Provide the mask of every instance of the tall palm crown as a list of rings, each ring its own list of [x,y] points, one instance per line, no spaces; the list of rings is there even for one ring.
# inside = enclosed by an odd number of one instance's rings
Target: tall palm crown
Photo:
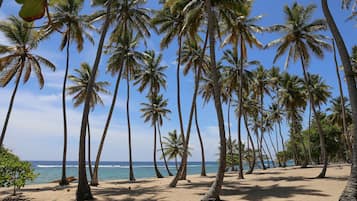
[[[263,96],[266,94],[270,95],[270,88],[269,83],[270,85],[270,80],[268,75],[268,71],[261,65],[259,65],[253,72],[253,81],[252,85],[256,86],[253,89],[253,95],[257,98]]]
[[[331,95],[331,90],[330,92],[331,87],[326,84],[322,77],[316,74],[308,74],[308,78],[310,86],[310,92],[314,99],[315,106],[321,106],[322,104],[326,104],[328,100]]]
[[[153,94],[151,94],[147,96],[149,100],[149,103],[141,103],[142,107],[141,112],[143,112],[142,118],[143,117],[145,122],[151,121],[151,125],[153,126],[157,123],[160,125],[164,124],[163,123],[163,117],[167,118],[167,114],[171,112],[167,107],[168,103],[168,99],[163,99],[163,95]]]
[[[134,84],[139,84],[139,86],[138,90],[141,92],[145,90],[147,88],[149,88],[149,93],[155,93],[157,94],[160,90],[161,87],[166,88],[166,75],[164,74],[164,70],[167,69],[167,66],[161,66],[162,54],[160,54],[156,56],[155,52],[151,50],[152,51],[145,51],[144,62],[142,68],[137,72]]]
[[[197,35],[196,39],[188,38],[185,40],[182,48],[181,63],[186,65],[185,66],[183,72],[185,76],[191,69],[193,72],[197,72],[197,68],[199,68],[202,64],[202,71],[205,72],[207,71],[209,63],[209,59],[207,55],[204,55],[202,59],[202,49],[200,46],[200,41],[201,39]]]
[[[0,44],[0,54],[4,54],[5,56],[0,58],[0,86],[4,87],[16,76],[19,80],[23,72],[23,79],[25,84],[29,80],[31,73],[35,73],[41,89],[44,85],[44,78],[42,73],[41,66],[43,65],[49,68],[54,71],[55,69],[55,65],[45,58],[41,56],[31,53],[33,49],[37,48],[38,44],[43,36],[38,31],[29,28],[32,24],[27,23],[13,16],[4,21],[0,23],[0,30],[5,36],[8,40],[10,44],[6,45]]]
[[[274,63],[279,58],[285,53],[288,52],[284,66],[288,67],[291,58],[295,62],[300,59],[303,59],[303,63],[307,66],[310,61],[310,57],[311,53],[319,58],[323,58],[324,54],[323,49],[332,49],[328,42],[324,41],[328,38],[318,32],[323,31],[328,30],[328,28],[324,19],[318,19],[311,22],[312,15],[317,6],[313,5],[309,5],[305,8],[297,3],[295,2],[292,7],[286,6],[284,8],[284,12],[286,16],[285,24],[279,25],[274,25],[267,30],[274,32],[280,32],[284,34],[284,36],[269,43],[268,43],[266,47],[278,46],[276,55],[274,58]]]
[[[182,157],[184,150],[184,145],[182,139],[182,137],[178,136],[176,130],[172,131],[174,132],[169,132],[168,135],[168,137],[165,136],[164,138],[164,142],[163,142],[165,154],[166,155],[168,156],[168,159],[173,159],[177,157],[177,156],[181,156]]]
[[[88,30],[92,30],[93,31],[97,29],[92,25],[93,19],[86,15],[80,15],[79,13],[83,6],[83,0],[66,0],[63,2],[61,2],[55,5],[51,17],[52,22],[49,27],[46,28],[47,34],[54,32],[52,31],[60,30],[64,28],[62,35],[63,36],[61,42],[60,49],[63,50],[69,40],[75,42],[77,46],[77,50],[80,51],[83,49],[84,39],[85,38],[89,41],[94,44],[93,38]]]
[[[124,34],[117,37],[116,42],[111,45],[106,51],[111,54],[111,57],[109,58],[107,71],[111,72],[114,76],[121,68],[125,68],[125,73],[129,79],[133,79],[141,64],[144,59],[144,54],[136,50],[137,47],[140,41],[140,36],[138,35],[134,36],[134,33],[131,31],[129,31]]]
[[[69,95],[73,95],[74,105],[76,107],[84,103],[86,94],[86,89],[89,81],[92,76],[92,71],[90,67],[87,63],[82,63],[80,69],[75,69],[76,74],[78,75],[69,75],[69,79],[75,84],[72,86],[68,87],[68,93]],[[103,105],[104,104],[102,99],[98,93],[109,94],[109,91],[105,87],[109,86],[109,82],[99,81],[94,84],[93,88],[93,92],[91,95],[90,108],[94,109],[95,105],[99,103]]]
[[[334,124],[337,125],[342,128],[343,126],[343,116],[341,104],[341,97],[338,97],[334,98],[330,101],[331,105],[327,110],[327,111],[331,112],[328,116],[329,121]],[[347,124],[351,123],[352,119],[352,115],[351,106],[349,103],[348,99],[345,97],[344,98],[346,119],[346,122],[350,122]]]
[[[307,99],[303,80],[298,77],[294,75],[290,75],[287,73],[283,73],[281,79],[281,87],[279,90],[279,104],[283,105],[285,108],[286,113],[288,118],[291,119],[298,116],[297,114],[304,110],[306,106],[307,102],[306,98]]]

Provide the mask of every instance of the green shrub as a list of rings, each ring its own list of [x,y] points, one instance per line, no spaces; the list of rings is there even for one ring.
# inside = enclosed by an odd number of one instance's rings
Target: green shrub
[[[32,181],[37,176],[34,172],[29,162],[22,161],[15,155],[8,150],[3,148],[0,148],[0,187],[14,187],[13,195],[16,195],[16,190],[21,188],[21,187],[25,186],[27,180],[28,181]]]

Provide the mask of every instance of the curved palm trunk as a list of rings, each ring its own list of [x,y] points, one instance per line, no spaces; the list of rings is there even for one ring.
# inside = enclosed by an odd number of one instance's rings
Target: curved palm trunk
[[[179,118],[180,128],[181,134],[180,134],[182,138],[183,142],[185,142],[185,136],[183,123],[181,107],[181,101],[180,84],[180,72],[181,60],[182,42],[182,37],[183,36],[179,35],[178,40],[178,47],[179,45],[178,53],[178,57],[176,73],[177,91],[177,106]]]
[[[262,132],[260,137],[257,132],[257,140],[259,148],[259,156],[263,171],[264,170],[268,169],[267,168],[265,165],[264,161],[263,152],[263,134]],[[269,166],[269,163],[268,164]]]
[[[224,122],[221,100],[221,87],[219,82],[219,78],[220,74],[218,70],[216,65],[215,46],[215,29],[213,21],[214,21],[213,16],[211,5],[211,0],[206,0],[206,11],[208,14],[208,28],[210,43],[210,56],[211,60],[210,67],[212,72],[213,84],[214,82],[213,88],[214,102],[216,111],[219,130],[220,140],[220,150],[218,170],[215,180],[211,186],[209,190],[201,200],[204,201],[220,200],[220,194],[224,178],[224,174],[226,165],[226,142]]]
[[[341,79],[339,70],[338,65],[336,53],[336,49],[334,40],[332,40],[334,57],[334,61],[335,65],[336,73],[338,80],[339,91],[341,99],[340,98],[341,104],[342,118],[343,132],[344,140],[347,154],[346,155],[346,162],[347,160],[352,158],[352,147],[349,140],[347,136],[348,135],[346,121],[346,116],[344,94],[343,92]]]
[[[246,173],[247,174],[252,174],[256,163],[256,158],[255,149],[253,141],[251,134],[249,130],[248,123],[246,115],[243,115],[243,117],[244,121],[248,136],[249,136],[249,140],[251,144],[252,148],[253,155],[253,159],[252,164],[250,168]]]
[[[166,157],[164,152],[162,140],[160,128],[160,126],[158,123],[157,128],[159,134],[159,138],[161,149],[162,155],[164,160],[164,164],[169,176],[173,176],[173,175],[170,170],[167,163]]]
[[[117,96],[119,88],[123,67],[119,69],[119,71],[115,86],[112,102],[110,107],[108,115],[103,133],[101,139],[97,154],[93,172],[93,176],[91,179],[91,184],[92,186],[96,186],[99,184],[98,179],[98,174],[100,159],[101,155],[104,145],[105,140],[109,127],[111,120],[112,115],[115,107]]]
[[[308,122],[309,120],[308,131],[308,142],[307,140],[308,146],[308,150],[309,160],[312,165],[313,163],[311,152],[311,142],[310,144],[311,138],[311,115],[312,117],[311,112],[311,107],[310,105],[309,114],[309,118]]]
[[[275,123],[274,128],[275,126],[274,130],[275,128],[275,132],[276,148],[276,158],[278,162],[279,167],[280,167],[284,166],[282,164],[281,158],[278,157],[278,154],[280,149],[279,145],[279,141],[278,132],[277,126]]]
[[[194,93],[192,97],[191,109],[190,112],[188,125],[187,129],[187,133],[186,140],[183,140],[184,146],[184,150],[183,154],[181,158],[181,162],[180,167],[172,181],[170,182],[169,187],[176,187],[178,180],[181,179],[181,180],[186,179],[187,158],[188,156],[188,147],[189,143],[190,133],[193,117],[194,109],[196,106],[196,101],[198,92],[200,76],[202,67],[202,60],[200,66],[197,71],[197,75],[195,77],[195,86]],[[201,58],[203,58],[205,53],[206,48],[208,39],[208,31],[207,31],[205,40],[204,45],[202,51]]]
[[[90,125],[89,120],[88,118],[88,122],[87,126],[88,132],[87,134],[88,138],[88,143],[87,141],[88,145],[88,167],[91,179],[93,177],[93,173],[91,159],[91,138]]]
[[[198,136],[200,144],[201,152],[201,176],[207,176],[206,174],[205,161],[205,157],[203,141],[202,139],[200,130],[198,121],[197,106],[196,104],[194,110],[195,119],[195,123]]]
[[[260,145],[260,158],[262,165],[264,171],[266,168],[264,163],[263,152],[263,137],[264,133],[263,128],[263,104],[264,96],[264,92],[265,91],[261,90],[260,99],[260,111],[261,117],[260,122],[261,120],[260,131],[261,133],[259,145]],[[270,163],[268,163],[268,168],[270,168]]]
[[[66,178],[66,166],[67,146],[67,126],[66,107],[66,86],[69,68],[70,52],[69,54],[70,44],[70,32],[68,32],[66,51],[66,64],[65,73],[63,81],[62,94],[62,105],[64,133],[63,149],[62,168],[62,174],[61,179],[59,183],[59,185],[63,186],[64,185],[68,185],[69,183]]]
[[[324,178],[327,170],[328,160],[326,149],[325,136],[322,128],[320,119],[316,111],[314,98],[312,96],[310,88],[310,83],[305,67],[304,60],[302,56],[300,56],[300,58],[303,70],[305,82],[309,85],[308,86],[307,88],[310,101],[311,108],[315,117],[319,134],[320,141],[321,155],[323,162],[323,167],[321,173],[316,177],[318,178]]]
[[[103,25],[102,31],[99,42],[95,60],[92,71],[92,76],[89,81],[88,85],[86,89],[86,93],[85,102],[83,110],[82,120],[80,133],[78,165],[78,183],[76,195],[76,200],[78,201],[94,199],[93,198],[90,187],[88,184],[86,173],[85,154],[85,140],[87,124],[90,106],[90,99],[93,89],[93,87],[98,69],[102,53],[102,51],[105,39],[110,23],[110,12],[112,0],[109,0],[107,7],[105,21]]]
[[[126,107],[127,113],[126,111],[127,119],[128,137],[129,159],[129,181],[135,181],[134,173],[133,169],[132,154],[131,134],[131,130],[130,115],[130,110],[129,112],[130,106],[129,108],[130,100],[130,85],[129,78],[129,74],[128,72],[126,77],[127,83],[127,96]]]
[[[175,161],[176,171],[178,171],[178,165],[177,156],[175,156]]]
[[[154,147],[153,156],[154,164],[154,168],[157,178],[163,178],[163,177],[159,170],[157,166],[156,152],[157,132],[156,123],[154,123]]]
[[[234,171],[235,171],[234,162],[233,152],[232,143],[231,131],[230,118],[230,112],[231,102],[231,98],[229,98],[228,103],[227,115],[228,127],[228,135],[229,145],[227,146],[231,146],[229,148],[229,154],[232,162],[231,166],[231,170]]]
[[[268,154],[269,154],[270,162],[269,160],[268,163],[269,165],[271,160],[271,162],[274,168],[276,167],[275,163],[272,157],[271,152],[269,148],[268,143],[267,143],[265,138],[263,136],[263,140],[267,150]]]
[[[284,140],[281,129],[281,123],[279,120],[278,124],[279,128],[279,133],[281,140],[282,147],[283,151],[283,167],[286,167],[286,160],[287,160],[285,147]]]
[[[3,128],[1,135],[0,142],[0,147],[3,147],[3,143],[6,132],[6,131],[10,117],[12,109],[16,94],[19,84],[21,78],[22,72],[24,65],[23,63],[22,65],[19,70],[20,70],[19,74],[16,79],[15,87],[11,97],[9,107],[5,120]]]
[[[336,42],[337,47],[340,55],[343,66],[348,88],[350,101],[352,110],[352,120],[353,124],[352,131],[353,139],[355,139],[353,143],[353,148],[351,174],[348,183],[343,192],[340,198],[341,201],[357,200],[357,139],[357,92],[356,83],[350,60],[345,44],[332,16],[328,7],[327,0],[321,0],[323,12],[329,26],[332,34]]]

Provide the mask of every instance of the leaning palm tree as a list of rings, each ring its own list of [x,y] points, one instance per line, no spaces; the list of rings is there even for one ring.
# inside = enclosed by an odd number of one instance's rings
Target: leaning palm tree
[[[10,102],[1,134],[0,141],[0,147],[2,147],[15,98],[22,75],[24,83],[28,81],[32,71],[36,76],[41,89],[44,87],[44,78],[41,69],[42,65],[48,67],[54,71],[55,69],[55,65],[45,58],[41,56],[31,53],[36,48],[43,37],[41,33],[35,30],[31,29],[32,23],[27,23],[13,16],[0,23],[0,30],[9,41],[9,45],[0,44],[0,55],[6,55],[0,58],[0,87],[6,87],[11,80],[15,79],[15,86],[11,96]]]
[[[154,164],[154,168],[157,178],[163,178],[157,166],[156,155],[156,147],[157,129],[162,125],[163,121],[163,117],[167,117],[167,114],[170,113],[170,110],[166,108],[168,103],[167,99],[164,100],[162,95],[159,95],[155,93],[151,93],[146,97],[149,99],[149,103],[144,103],[140,104],[144,107],[141,108],[141,112],[143,113],[142,117],[143,117],[145,122],[151,121],[151,126],[155,127],[154,128],[154,147],[153,156]]]
[[[86,30],[95,30],[91,23],[90,18],[79,14],[83,6],[83,1],[75,0],[64,0],[66,1],[54,6],[54,10],[51,17],[51,23],[45,23],[50,25],[44,30],[49,34],[55,31],[61,30],[62,38],[60,46],[61,51],[66,48],[66,64],[63,82],[62,93],[62,109],[63,117],[64,139],[63,153],[62,168],[62,176],[60,181],[60,185],[68,185],[68,181],[66,179],[66,166],[67,144],[67,126],[66,103],[66,86],[70,62],[70,47],[71,43],[76,43],[77,51],[80,52],[82,51],[85,38],[94,44],[94,41],[91,35]]]
[[[75,69],[76,74],[78,75],[69,75],[68,77],[74,85],[67,88],[68,92],[69,95],[73,95],[74,107],[77,107],[83,104],[85,99],[86,93],[86,89],[89,81],[93,75],[92,70],[89,65],[90,64],[84,63],[82,63],[80,68],[79,69]],[[109,84],[109,82],[101,81],[97,81],[99,82],[95,82],[94,87],[93,93],[91,95],[91,99],[90,106],[93,111],[94,109],[97,104],[101,104],[104,105],[99,93],[108,94],[110,94],[109,93],[106,88]],[[89,119],[88,122],[87,126],[88,132],[87,134],[88,138],[88,158],[89,170],[92,178],[93,174],[91,162],[91,150],[90,141],[91,143],[90,136],[90,130]]]
[[[321,0],[322,7],[323,13],[326,19],[327,23],[336,42],[336,45],[342,62],[347,84],[348,87],[349,97],[351,103],[352,113],[353,113],[352,118],[353,125],[357,125],[357,88],[355,87],[356,83],[355,78],[349,56],[346,46],[333,17],[329,9],[327,0]],[[351,174],[347,185],[342,194],[340,198],[341,201],[344,201],[356,199],[357,195],[357,141],[356,139],[353,144],[353,152]],[[341,0],[344,8],[348,8],[351,6],[352,2],[356,2],[356,0]],[[353,138],[357,139],[357,126],[353,126],[352,131]]]
[[[284,34],[284,36],[269,43],[266,47],[278,46],[277,52],[275,57],[274,62],[285,53],[289,52],[285,63],[285,67],[287,67],[291,58],[295,62],[300,60],[305,81],[308,85],[307,90],[311,106],[314,116],[316,116],[315,100],[311,92],[310,81],[307,72],[307,68],[310,61],[310,54],[313,54],[320,58],[323,58],[324,54],[323,50],[327,50],[331,49],[330,45],[325,41],[326,37],[318,33],[318,32],[327,30],[328,28],[324,19],[319,19],[312,21],[311,20],[313,12],[317,6],[310,4],[306,8],[295,2],[291,7],[287,6],[284,7],[284,11],[287,18],[286,23],[282,25],[275,25],[270,28],[270,31],[280,32]],[[328,160],[326,149],[324,132],[319,118],[316,118],[317,122],[320,139],[321,154],[324,164],[321,173],[316,177],[321,178],[325,176],[327,168]]]
[[[118,44],[122,40],[123,42],[124,36],[122,39],[121,37],[133,32],[138,36],[137,39],[145,39],[145,36],[149,37],[150,33],[149,29],[152,28],[149,15],[150,9],[145,8],[146,0],[129,0],[119,1],[105,0],[105,5],[110,5],[107,3],[111,3],[112,12],[108,15],[109,19],[109,23],[112,23],[116,25],[112,32],[109,43],[110,43],[110,46]],[[91,185],[96,186],[98,185],[98,168],[107,133],[109,128],[112,116],[115,106],[120,82],[122,74],[123,64],[119,63],[124,61],[123,57],[126,56],[122,52],[114,51],[112,57],[113,58],[109,61],[109,65],[115,65],[119,66],[118,71],[111,71],[113,75],[117,73],[117,78],[114,91],[114,94],[105,125],[101,139],[96,159],[94,173],[94,178],[92,178]],[[134,175],[130,173],[132,173],[132,162],[130,168],[131,170],[129,174],[130,180],[134,180]],[[129,161],[131,157],[131,145],[129,145]],[[99,4],[104,1],[97,0]],[[131,137],[128,134],[129,141],[131,141]],[[130,38],[133,39],[134,37]]]
[[[182,157],[184,149],[184,145],[180,134],[180,136],[178,136],[176,130],[173,131],[168,133],[168,137],[164,137],[164,143],[163,141],[164,148],[164,152],[167,157],[168,160],[172,159],[176,160],[175,161],[176,170],[178,170],[178,162],[177,158],[178,156]]]

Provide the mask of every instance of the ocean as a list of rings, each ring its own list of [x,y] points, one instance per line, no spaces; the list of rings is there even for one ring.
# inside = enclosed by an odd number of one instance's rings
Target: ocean
[[[27,183],[32,184],[48,183],[61,178],[62,165],[62,161],[30,161],[34,170],[39,176],[33,181]],[[99,164],[99,178],[101,181],[106,180],[111,180],[128,179],[129,171],[129,162],[124,162],[104,161]],[[133,162],[134,173],[135,179],[146,178],[150,178],[155,177],[153,162]],[[67,161],[67,177],[73,176],[77,178],[78,172],[78,165],[77,161]],[[188,174],[200,174],[201,170],[201,162],[188,162],[187,170]],[[206,173],[216,173],[218,166],[218,162],[206,162]],[[163,162],[158,162],[158,167],[163,176],[168,176],[168,175]],[[176,172],[176,167],[174,162],[169,162],[168,165],[170,170],[174,175]],[[243,165],[246,171],[248,168],[247,164]],[[291,161],[287,165],[294,165]],[[89,178],[89,174],[87,171],[87,175]]]

